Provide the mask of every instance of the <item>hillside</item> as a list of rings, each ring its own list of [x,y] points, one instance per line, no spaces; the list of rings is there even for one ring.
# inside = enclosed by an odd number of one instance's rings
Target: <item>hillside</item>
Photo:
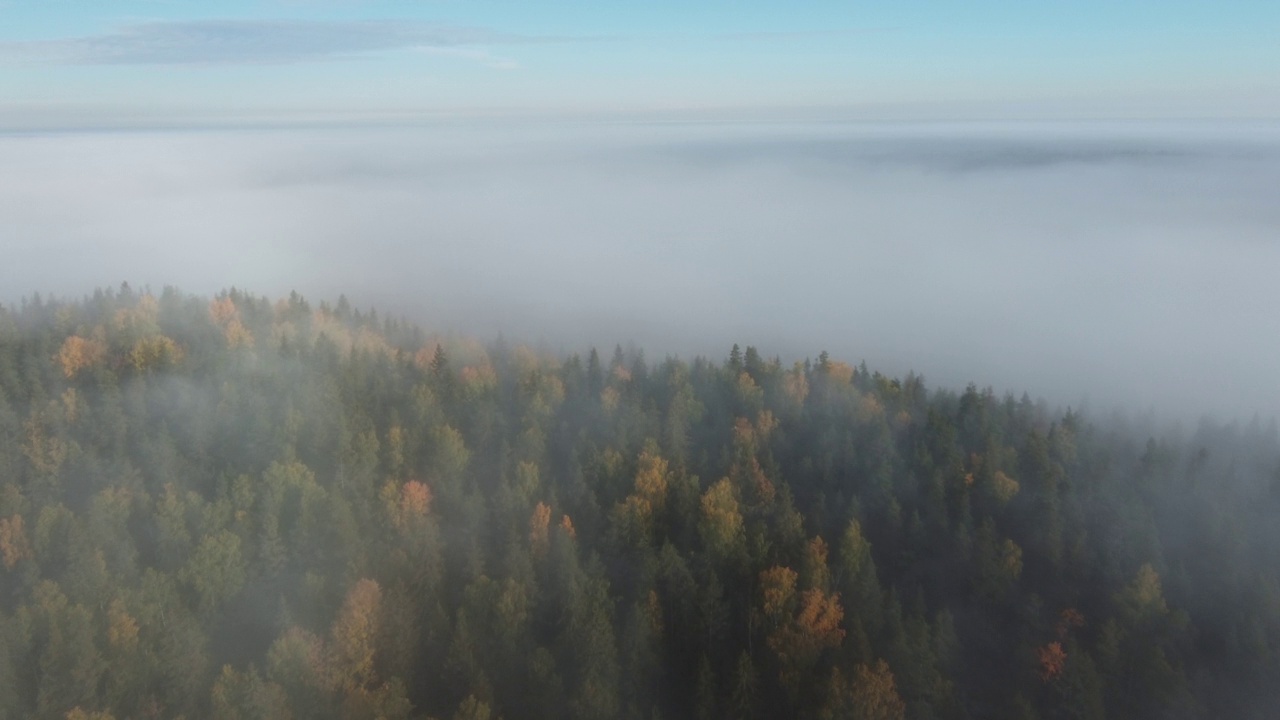
[[[1145,419],[1091,416],[981,389],[929,389],[920,377],[891,378],[826,356],[790,365],[736,345],[724,359],[646,358],[640,350],[549,356],[519,345],[431,334],[406,322],[295,296],[275,301],[233,290],[208,299],[169,289],[155,295],[122,287],[72,302],[35,298],[0,310],[0,718],[780,718],[1264,718],[1280,705],[1280,450],[1275,423],[1212,424],[1177,434]]]

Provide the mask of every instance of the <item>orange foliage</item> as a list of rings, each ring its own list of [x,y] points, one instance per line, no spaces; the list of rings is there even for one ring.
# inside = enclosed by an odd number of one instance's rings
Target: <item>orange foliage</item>
[[[549,506],[544,503],[539,502],[530,519],[530,542],[533,554],[537,557],[544,557],[549,549],[549,525],[551,510]]]
[[[69,379],[74,377],[79,371],[99,365],[105,358],[108,350],[105,343],[97,339],[87,339],[72,335],[65,340],[55,359],[60,365],[64,376]]]
[[[1084,615],[1074,608],[1067,608],[1062,611],[1056,629],[1059,639],[1065,639],[1071,629],[1083,627],[1085,623]]]
[[[802,595],[800,611],[796,619],[797,628],[807,636],[811,642],[820,647],[837,647],[843,640],[845,631],[839,627],[843,617],[843,609],[839,602],[839,593],[828,594],[816,588],[805,591]]]
[[[879,399],[874,395],[869,394],[863,396],[860,401],[857,411],[857,417],[859,421],[866,423],[875,422],[885,417],[885,410],[883,405]]]
[[[16,514],[9,518],[0,518],[0,561],[6,569],[13,569],[17,563],[31,555],[31,549],[25,533],[24,524],[22,516]]]
[[[424,517],[429,511],[433,497],[430,488],[420,481],[412,480],[407,482],[402,486],[399,507],[400,515],[404,522],[411,518]]]
[[[215,324],[224,327],[229,323],[239,318],[239,312],[231,298],[228,296],[211,301],[210,306],[210,315]]]
[[[497,376],[491,365],[486,363],[478,366],[469,365],[464,367],[461,372],[461,384],[468,390],[477,394],[494,389],[497,385]]]
[[[861,720],[904,720],[906,705],[897,691],[895,679],[887,663],[881,658],[872,667],[861,663],[856,667],[853,681],[849,682],[838,669],[833,669],[827,706],[820,715],[823,719],[852,717]]]
[[[429,342],[420,348],[414,355],[414,363],[420,370],[425,371],[429,370],[437,352],[441,344],[434,342]]]
[[[1043,681],[1048,682],[1059,676],[1064,669],[1067,656],[1060,643],[1056,641],[1037,649],[1037,655],[1041,667],[1040,676]]]
[[[767,644],[776,654],[780,663],[780,679],[789,692],[796,692],[804,675],[810,671],[824,650],[838,648],[843,641],[846,632],[840,627],[843,616],[843,609],[839,602],[839,594],[826,594],[820,589],[814,588],[801,593],[798,613],[791,620],[770,634],[767,639]]]
[[[566,514],[564,514],[560,523],[560,526],[571,539],[576,539],[576,532],[570,517]]]

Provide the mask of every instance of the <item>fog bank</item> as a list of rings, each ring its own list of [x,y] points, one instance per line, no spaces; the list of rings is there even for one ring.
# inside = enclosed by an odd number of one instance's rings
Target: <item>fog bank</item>
[[[1116,404],[1175,417],[1280,415],[1280,295],[1275,278],[1280,274],[1280,133],[1275,126],[1005,125],[492,125],[480,128],[443,125],[412,128],[0,135],[0,303],[37,292],[76,296],[121,281],[208,294],[233,285],[271,295],[297,290],[316,301],[344,293],[356,304],[404,314],[432,328],[514,337],[568,350],[635,341],[655,357],[668,352],[722,357],[734,341],[789,360],[829,352],[897,375],[915,369],[933,385],[980,385],[1108,410]]]

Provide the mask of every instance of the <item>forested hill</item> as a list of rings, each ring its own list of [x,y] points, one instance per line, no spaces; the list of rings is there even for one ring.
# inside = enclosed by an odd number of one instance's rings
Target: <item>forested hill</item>
[[[1274,424],[1208,425],[1180,436],[978,390],[928,390],[919,378],[894,379],[826,357],[790,366],[735,347],[726,359],[662,360],[619,350],[552,358],[520,346],[430,335],[403,322],[294,297],[276,302],[233,291],[209,300],[167,290],[157,296],[121,287],[75,303],[34,299],[0,310],[0,718],[672,718],[1272,718],[1280,707],[1280,449]]]

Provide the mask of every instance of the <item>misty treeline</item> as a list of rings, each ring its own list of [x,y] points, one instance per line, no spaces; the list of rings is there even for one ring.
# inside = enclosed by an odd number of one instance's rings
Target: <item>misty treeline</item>
[[[1275,424],[1213,425],[1176,433],[1140,419],[1094,418],[983,390],[927,390],[919,376],[894,379],[825,356],[789,366],[735,346],[726,360],[649,360],[638,350],[557,357],[508,343],[432,336],[402,321],[292,296],[277,302],[232,290],[210,300],[168,289],[156,295],[123,287],[71,303],[36,297],[0,311],[0,718],[459,718],[1087,718],[1270,717],[1280,702],[1280,454]]]

